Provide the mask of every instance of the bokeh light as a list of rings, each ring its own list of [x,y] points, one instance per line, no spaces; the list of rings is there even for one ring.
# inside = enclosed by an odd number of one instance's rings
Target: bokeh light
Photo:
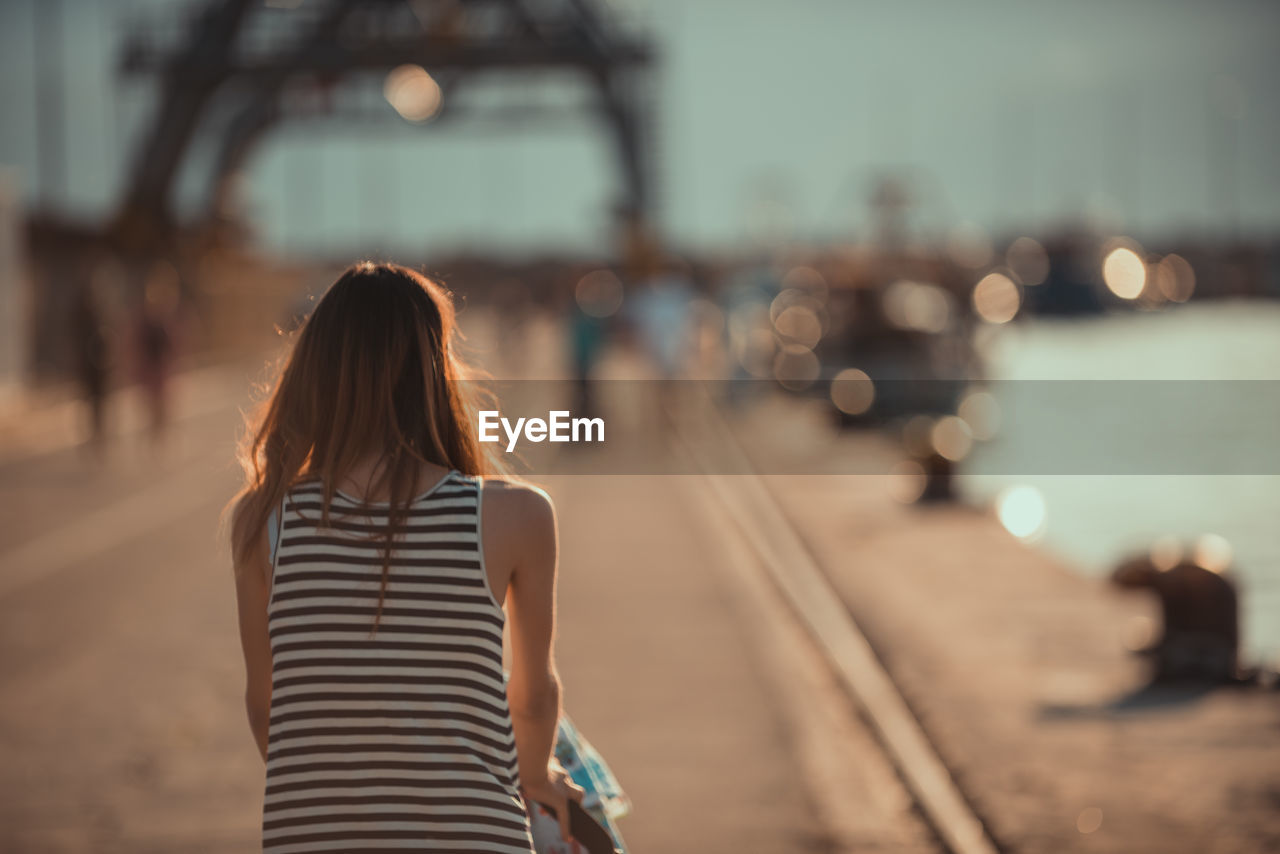
[[[940,333],[947,327],[951,315],[948,294],[936,285],[904,280],[900,280],[887,287],[882,298],[884,311],[890,322],[899,328],[930,333]]]
[[[1050,270],[1050,264],[1047,252],[1041,244],[1031,237],[1024,236],[1016,239],[1006,251],[1006,264],[1024,285],[1033,286],[1043,283],[1048,277]]]
[[[823,300],[803,288],[783,288],[769,304],[769,318],[776,325],[780,317],[784,312],[793,307],[799,307],[804,309],[819,320],[821,333],[825,334],[829,320]]]
[[[1088,807],[1081,811],[1077,819],[1077,828],[1080,833],[1085,834],[1090,834],[1100,829],[1103,821],[1103,813],[1101,809],[1097,807]]]
[[[875,400],[875,386],[869,375],[860,369],[848,368],[839,372],[832,380],[830,392],[831,400],[838,410],[849,415],[857,415],[866,412]]]
[[[1020,307],[1021,299],[1017,284],[1008,276],[999,272],[992,272],[982,278],[975,287],[972,294],[972,303],[975,310],[982,319],[990,323],[999,324],[1007,323],[1015,317]]]
[[[1205,534],[1197,539],[1193,548],[1193,560],[1196,565],[1216,573],[1223,573],[1230,568],[1233,558],[1233,549],[1228,540],[1218,534]]]
[[[574,294],[576,302],[582,311],[589,316],[597,318],[604,318],[614,315],[621,308],[624,298],[624,289],[621,281],[611,270],[600,269],[587,273],[576,284]]]
[[[1174,302],[1185,302],[1192,296],[1196,283],[1195,273],[1190,263],[1177,254],[1168,254],[1156,266],[1154,272],[1155,283],[1161,294],[1167,299]]]
[[[734,357],[744,370],[753,377],[763,379],[772,377],[774,360],[778,350],[778,343],[775,335],[765,326],[753,324],[743,318],[743,312],[738,312],[731,316],[730,325],[730,345]],[[763,316],[767,313],[763,306],[759,306],[759,314]]]
[[[1042,494],[1035,488],[1025,484],[1004,489],[997,497],[995,505],[998,519],[1009,533],[1023,540],[1034,540],[1042,534],[1046,526],[1047,516],[1046,506]]]
[[[828,284],[823,274],[811,266],[800,265],[790,268],[781,281],[784,289],[792,289],[801,291],[819,299],[825,299],[828,292]]]
[[[953,415],[941,418],[934,424],[930,432],[930,442],[934,450],[941,456],[953,462],[958,462],[968,454],[972,446],[972,436],[968,424],[962,419]]]
[[[418,123],[428,120],[438,112],[442,104],[442,94],[439,86],[427,71],[419,65],[406,64],[397,67],[388,73],[384,85],[384,97],[401,116],[408,121]]]
[[[1000,417],[1000,408],[994,396],[988,391],[974,391],[966,395],[958,408],[958,414],[967,424],[973,437],[978,440],[985,441],[993,439],[999,429]]]
[[[782,310],[774,321],[774,328],[780,336],[810,349],[816,346],[823,334],[823,323],[815,309],[808,305],[800,304],[793,304]]]
[[[810,349],[798,344],[785,344],[774,358],[773,370],[775,379],[785,388],[796,391],[806,389],[815,382],[820,374],[821,368],[818,358]]]
[[[890,472],[889,491],[894,499],[904,504],[910,504],[920,499],[927,486],[927,475],[922,465],[914,460],[903,460],[894,465]]]
[[[1122,299],[1133,300],[1140,296],[1146,283],[1147,275],[1146,264],[1135,250],[1127,246],[1118,246],[1108,252],[1104,260],[1102,270],[1104,282],[1110,291]]]

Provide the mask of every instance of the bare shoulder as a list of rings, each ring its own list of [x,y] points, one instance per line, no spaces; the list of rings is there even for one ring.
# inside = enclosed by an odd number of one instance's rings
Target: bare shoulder
[[[493,511],[509,523],[519,527],[531,526],[535,527],[554,522],[554,505],[549,495],[539,487],[528,483],[498,478],[484,480],[483,495],[486,511]]]
[[[497,478],[491,478],[483,481],[483,509],[485,530],[501,534],[504,539],[508,538],[526,543],[534,543],[549,540],[554,541],[556,524],[554,502],[544,490],[528,483]]]

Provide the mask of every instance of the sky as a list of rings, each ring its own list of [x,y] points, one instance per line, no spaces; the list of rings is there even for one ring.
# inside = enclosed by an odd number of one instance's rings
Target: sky
[[[653,133],[661,228],[673,244],[695,249],[740,246],[758,236],[763,221],[798,239],[846,239],[866,230],[868,196],[879,174],[908,175],[916,198],[912,221],[927,235],[968,221],[999,234],[1032,233],[1086,217],[1139,237],[1280,232],[1280,4],[1263,0],[1077,0],[1073,2],[789,0],[611,0],[624,16],[650,30],[661,55]],[[609,211],[618,183],[607,131],[584,118],[529,127],[414,126],[393,117],[367,125],[334,122],[284,126],[264,143],[245,177],[245,211],[266,246],[296,252],[342,249],[392,254],[459,249],[595,251],[610,245]],[[29,205],[45,204],[82,219],[102,218],[119,201],[136,139],[151,106],[148,84],[118,77],[115,62],[124,28],[146,9],[185,6],[177,0],[1,0],[0,5],[0,167],[18,182]],[[36,98],[61,90],[66,168],[50,182],[39,179],[39,142]],[[63,31],[47,50],[35,51],[32,10],[37,2],[59,4]],[[189,210],[200,186],[198,169],[190,169],[180,185],[180,206]],[[518,94],[537,84],[491,85],[496,95]],[[570,98],[575,86],[561,83],[550,94]]]

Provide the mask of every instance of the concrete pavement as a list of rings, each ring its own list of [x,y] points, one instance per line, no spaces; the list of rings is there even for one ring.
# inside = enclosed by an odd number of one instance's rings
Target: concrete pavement
[[[969,799],[1004,850],[1029,853],[1104,852],[1111,854],[1253,854],[1280,849],[1280,703],[1275,692],[1256,688],[1146,687],[1142,664],[1125,650],[1121,637],[1134,620],[1159,620],[1153,598],[1119,595],[1102,581],[1084,578],[1045,552],[1016,540],[979,507],[903,505],[891,498],[895,485],[889,477],[773,475],[763,479],[868,637]],[[885,452],[878,437],[854,433],[836,435],[814,406],[791,402],[785,424],[776,406],[742,413],[733,431],[752,456],[770,453],[773,471],[855,468],[850,461]],[[807,438],[787,445],[776,440],[779,432]]]
[[[231,454],[239,397],[252,371],[235,368],[190,382],[184,393],[203,408],[177,422],[172,441],[160,455],[130,440],[97,469],[73,447],[44,447],[0,464],[0,741],[0,850],[23,852],[239,852],[256,846],[262,769],[245,725],[233,593],[226,551],[216,537],[218,513],[238,481]],[[548,480],[561,518],[563,558],[560,654],[568,710],[610,761],[636,807],[620,825],[634,851],[781,852],[846,850],[855,836],[861,850],[929,851],[934,845],[871,738],[839,693],[810,693],[793,673],[821,680],[822,668],[801,645],[779,646],[776,631],[738,591],[737,574],[749,570],[749,557],[728,540],[686,477],[594,477],[584,457],[582,473]],[[855,758],[853,773],[834,777],[825,804],[807,774],[821,753]],[[829,793],[855,792],[847,807],[855,821],[834,822]],[[815,720],[835,734],[815,746],[809,731]]]

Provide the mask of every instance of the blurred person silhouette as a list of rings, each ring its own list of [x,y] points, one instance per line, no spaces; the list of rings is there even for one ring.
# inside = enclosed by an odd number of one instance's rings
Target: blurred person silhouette
[[[585,417],[595,417],[599,411],[599,404],[594,393],[595,373],[609,347],[616,321],[616,315],[624,301],[624,288],[617,274],[607,267],[585,273],[576,279],[569,302],[569,325],[570,365],[574,390],[573,411]]]
[[[584,417],[596,417],[598,409],[592,389],[592,373],[602,354],[606,340],[606,320],[590,315],[575,302],[570,309],[570,355],[573,389],[573,412]]]
[[[170,379],[176,358],[180,301],[181,297],[179,275],[176,269],[166,262],[157,262],[151,269],[146,280],[143,298],[138,308],[132,330],[134,367],[137,382],[142,391],[147,408],[149,433],[152,442],[157,445],[163,440],[170,417],[169,405]]]
[[[553,657],[557,564],[557,526],[553,502],[538,488],[494,476],[501,468],[476,439],[476,397],[465,382],[470,371],[459,357],[454,307],[449,292],[413,270],[389,264],[360,263],[340,275],[301,327],[280,374],[242,439],[240,457],[246,483],[229,506],[249,723],[266,768],[262,839],[265,852],[381,850],[532,852],[540,821],[554,814],[560,831],[537,851],[577,849],[570,839],[570,811],[585,794],[553,754],[561,712],[561,686]],[[503,631],[510,621],[510,678],[503,671]]]
[[[109,376],[110,346],[101,289],[93,277],[86,276],[80,280],[73,301],[70,327],[72,338],[74,366],[80,391],[87,408],[89,433],[87,445],[99,460],[106,452],[106,413]]]
[[[637,334],[644,353],[663,381],[683,376],[690,347],[690,305],[694,297],[694,291],[686,268],[677,260],[652,257],[645,260],[638,272],[636,286],[629,298],[627,315]]]
[[[760,390],[760,385],[750,380],[771,374],[775,345],[775,338],[769,312],[770,305],[781,289],[780,276],[767,255],[762,254],[748,260],[741,268],[731,273],[721,295],[721,306],[726,316],[723,345],[729,357],[730,401],[737,401],[752,396]]]
[[[649,435],[658,440],[670,426],[669,417],[680,412],[679,385],[673,381],[687,376],[687,368],[692,350],[693,319],[690,309],[695,294],[686,268],[677,260],[664,257],[656,247],[651,247],[632,262],[632,276],[635,283],[628,296],[625,308],[625,318],[639,346],[640,353],[654,378],[652,411],[656,429]]]

